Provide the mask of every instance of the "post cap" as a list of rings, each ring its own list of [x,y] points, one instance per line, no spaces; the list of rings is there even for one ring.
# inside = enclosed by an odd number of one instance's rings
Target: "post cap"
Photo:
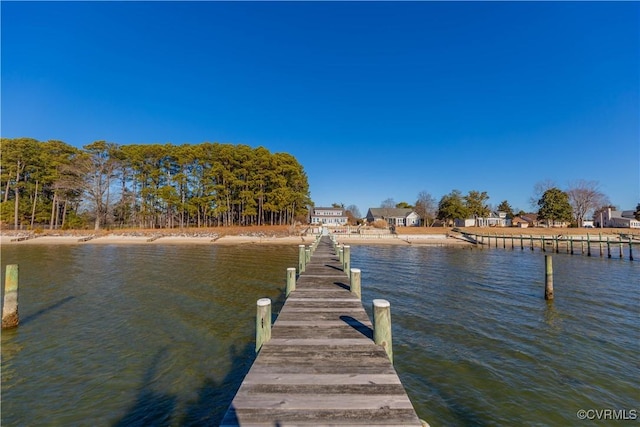
[[[262,298],[257,300],[257,306],[266,306],[271,305],[271,300],[268,298]]]
[[[373,305],[376,307],[384,308],[386,307],[390,307],[390,302],[384,299],[374,299],[373,301]]]
[[[357,268],[352,268],[350,269],[351,273],[360,273],[361,271],[361,269]]]

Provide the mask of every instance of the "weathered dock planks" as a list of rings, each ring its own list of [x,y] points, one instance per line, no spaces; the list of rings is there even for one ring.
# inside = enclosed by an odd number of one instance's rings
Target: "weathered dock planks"
[[[295,289],[287,299],[273,327],[270,341],[264,343],[255,361],[232,402],[222,422],[221,426],[357,425],[420,426],[420,421],[384,349],[373,342],[372,325],[357,295],[351,293],[348,279],[328,237],[323,237],[302,274],[297,279]]]

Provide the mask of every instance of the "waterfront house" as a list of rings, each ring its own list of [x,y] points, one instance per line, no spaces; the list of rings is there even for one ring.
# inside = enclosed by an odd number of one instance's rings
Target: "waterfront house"
[[[626,228],[640,228],[640,221],[636,219],[633,210],[620,211],[607,208],[607,209],[599,212],[594,218],[594,226],[599,227]]]
[[[420,226],[420,217],[413,209],[407,208],[369,208],[366,218],[367,222],[372,223],[377,220],[383,220],[391,226]]]
[[[311,217],[311,224],[314,225],[341,226],[347,224],[348,218],[346,215],[345,210],[341,208],[325,207],[313,207]]]
[[[518,216],[515,216],[511,221],[511,225],[514,227],[522,228],[526,228],[529,226],[529,222],[522,218]]]
[[[472,227],[476,226],[476,219],[474,218],[467,218],[463,219],[461,218],[457,218],[455,219],[454,220],[454,226],[457,227]]]
[[[537,227],[541,225],[539,220],[538,219],[538,215],[535,213],[528,213],[520,216],[520,218],[521,218],[528,223],[528,227]]]
[[[486,217],[479,217],[463,219],[455,219],[454,224],[457,227],[468,227],[472,226],[483,227],[506,227],[511,225],[511,220],[507,218],[506,213],[501,211],[492,212]]]

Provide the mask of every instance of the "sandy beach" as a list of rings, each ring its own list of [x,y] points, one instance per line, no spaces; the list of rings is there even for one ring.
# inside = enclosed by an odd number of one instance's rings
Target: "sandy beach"
[[[189,232],[164,233],[152,230],[110,231],[91,232],[78,230],[63,232],[49,232],[40,233],[3,231],[0,235],[0,245],[84,245],[88,244],[107,245],[161,245],[165,244],[180,245],[227,245],[250,244],[276,244],[307,245],[314,241],[314,235],[301,235],[282,226],[256,228],[214,228]],[[404,227],[399,229],[397,235],[334,234],[340,244],[357,245],[411,245],[462,246],[472,244],[462,238],[462,234],[447,228]],[[640,237],[639,230],[621,229],[546,229],[542,228],[526,229],[506,228],[502,229],[488,228],[468,228],[460,230],[471,234],[529,236],[587,235],[616,235],[620,233],[629,233]]]
[[[154,238],[144,236],[110,235],[97,237],[85,236],[53,236],[47,235],[18,240],[22,237],[0,235],[0,246],[13,245],[154,245],[228,245],[251,244],[287,244],[296,245],[303,244],[307,245],[314,241],[314,236],[265,237],[247,236],[223,236],[218,238],[191,236],[166,236]],[[391,238],[365,238],[338,236],[337,241],[342,244],[357,245],[466,245],[470,243],[444,235],[422,238],[408,235]]]
[[[0,245],[85,245],[89,244],[102,245],[160,245],[164,244],[181,245],[211,245],[264,244],[308,244],[313,241],[313,236],[267,237],[245,236],[223,236],[218,238],[198,236],[158,236],[110,235],[93,237],[89,234],[81,236],[60,235],[56,236],[48,235],[33,237],[22,240],[26,236],[4,235],[0,236]]]

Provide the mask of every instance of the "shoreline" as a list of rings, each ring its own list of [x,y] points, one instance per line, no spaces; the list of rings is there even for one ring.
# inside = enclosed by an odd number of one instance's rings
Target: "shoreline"
[[[31,235],[24,233],[15,234],[0,234],[0,246],[35,245],[233,245],[250,244],[307,245],[313,243],[315,235],[299,236],[262,236],[228,235],[221,236],[211,235],[151,235],[129,234],[108,234],[97,236],[90,234]],[[335,235],[337,240],[340,244],[359,245],[423,245],[446,246],[462,246],[473,245],[470,242],[442,234],[431,234],[427,235],[397,235],[396,237],[358,236]]]
[[[136,236],[112,235],[96,237],[86,236],[39,236],[17,241],[15,236],[0,235],[0,246],[37,245],[218,245],[222,246],[227,245],[255,244],[262,245],[270,244],[285,245],[298,245],[302,244],[309,245],[315,240],[313,236],[265,237],[247,236],[224,236],[217,238],[193,236],[164,236],[153,238],[142,236]],[[369,238],[337,237],[339,244],[360,245],[424,245],[451,246],[472,245],[472,243],[454,238],[443,236],[435,236],[427,239],[403,238]]]
[[[78,231],[46,232],[39,234],[24,231],[18,232],[4,230],[0,235],[0,246],[29,245],[132,245],[232,245],[249,244],[308,245],[314,241],[315,235],[301,235],[291,234],[291,230],[286,231],[282,229],[259,230],[246,234],[238,230],[222,229],[218,230],[210,229],[197,232],[162,233],[149,230],[127,231]],[[637,230],[621,229],[590,230],[582,229],[489,229],[469,228],[453,230],[448,228],[418,228],[408,227],[400,229],[397,235],[357,234],[333,234],[339,244],[357,245],[446,246],[473,246],[474,243],[462,237],[462,233],[483,234],[492,238],[503,235],[508,239],[512,236],[517,240],[522,234],[525,240],[531,235],[535,239],[545,236],[551,239],[560,235],[577,237],[587,235],[596,236],[601,233],[610,236],[625,232],[639,239],[640,235]]]

